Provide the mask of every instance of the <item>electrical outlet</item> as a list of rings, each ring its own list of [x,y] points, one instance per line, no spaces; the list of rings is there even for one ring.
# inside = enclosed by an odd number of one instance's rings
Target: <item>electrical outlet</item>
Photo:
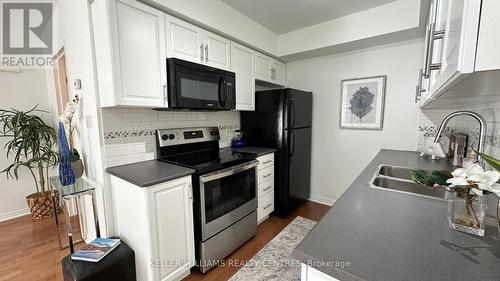
[[[88,128],[92,128],[93,126],[93,122],[92,117],[91,115],[87,115],[86,118],[86,127]]]

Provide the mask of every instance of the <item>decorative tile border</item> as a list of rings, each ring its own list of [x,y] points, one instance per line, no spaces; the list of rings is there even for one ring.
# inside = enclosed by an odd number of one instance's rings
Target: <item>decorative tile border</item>
[[[136,137],[150,136],[154,136],[156,134],[156,130],[126,130],[124,131],[105,132],[105,139],[129,138]]]
[[[140,137],[155,136],[156,134],[156,130],[122,130],[120,131],[105,132],[104,134],[106,139],[112,139],[129,138]],[[226,125],[222,125],[216,126],[221,130],[226,130],[233,131],[238,129],[240,125],[236,124],[224,124]]]

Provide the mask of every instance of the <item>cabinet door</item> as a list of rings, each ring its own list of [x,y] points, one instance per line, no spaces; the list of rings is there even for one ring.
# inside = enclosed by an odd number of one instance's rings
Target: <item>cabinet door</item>
[[[170,261],[174,262],[173,264],[164,264],[156,270],[155,280],[176,280],[187,271],[188,273],[190,268],[194,263],[194,241],[192,195],[191,177],[189,176],[152,187],[148,192],[148,205],[151,233],[151,242],[152,260],[158,260],[166,263]]]
[[[254,69],[255,73],[255,79],[261,80],[264,81],[270,81],[271,73],[271,59],[259,53],[256,53],[254,61],[255,65]]]
[[[114,37],[117,44],[114,49],[118,54],[117,67],[117,105],[164,106],[165,100],[164,92],[166,87],[166,69],[164,16],[163,12],[152,8],[136,1],[128,0],[121,0],[116,2],[116,25]]]
[[[445,19],[445,23],[443,43],[441,58],[442,65],[439,73],[439,83],[440,87],[448,85],[463,73],[471,73],[474,69],[475,58],[481,1],[467,0],[455,0],[447,2],[447,13],[444,14]]]
[[[166,15],[167,29],[167,57],[173,57],[197,63],[205,63],[204,54],[203,34],[203,30],[193,25],[173,17]]]
[[[217,35],[209,32],[205,32],[205,63],[210,66],[226,70],[230,70],[230,41],[227,39]]]
[[[255,110],[255,90],[254,67],[254,52],[250,49],[231,41],[231,71],[235,72],[236,78],[236,110]]]
[[[285,64],[282,63],[278,61],[273,61],[272,66],[272,77],[274,82],[280,85],[285,85]]]

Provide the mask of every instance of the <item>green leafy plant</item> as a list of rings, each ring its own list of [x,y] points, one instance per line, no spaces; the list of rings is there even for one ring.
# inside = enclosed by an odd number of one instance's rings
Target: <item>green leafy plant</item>
[[[417,183],[427,186],[431,186],[440,185],[438,186],[446,185],[446,181],[454,176],[450,172],[443,170],[437,170],[429,171],[417,169],[418,170],[411,170],[410,173],[410,178]]]
[[[55,167],[59,162],[60,156],[54,149],[57,137],[56,131],[45,123],[37,114],[46,113],[46,111],[38,110],[36,106],[30,110],[24,111],[13,109],[8,110],[0,109],[0,137],[9,139],[4,146],[7,153],[7,158],[11,159],[12,163],[8,167],[1,171],[6,173],[8,178],[14,178],[19,179],[19,168],[23,167],[28,169],[32,176],[36,186],[37,192],[44,192],[48,184],[47,180],[50,167]],[[35,174],[36,170],[38,173],[38,180]]]

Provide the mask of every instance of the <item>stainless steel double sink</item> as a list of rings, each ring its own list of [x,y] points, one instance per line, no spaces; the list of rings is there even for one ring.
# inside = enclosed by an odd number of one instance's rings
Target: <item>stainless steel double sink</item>
[[[412,181],[410,177],[410,171],[414,168],[386,165],[380,165],[368,185],[373,188],[395,192],[404,193],[418,196],[440,200],[445,200],[446,192],[443,188],[435,188],[423,186]]]

